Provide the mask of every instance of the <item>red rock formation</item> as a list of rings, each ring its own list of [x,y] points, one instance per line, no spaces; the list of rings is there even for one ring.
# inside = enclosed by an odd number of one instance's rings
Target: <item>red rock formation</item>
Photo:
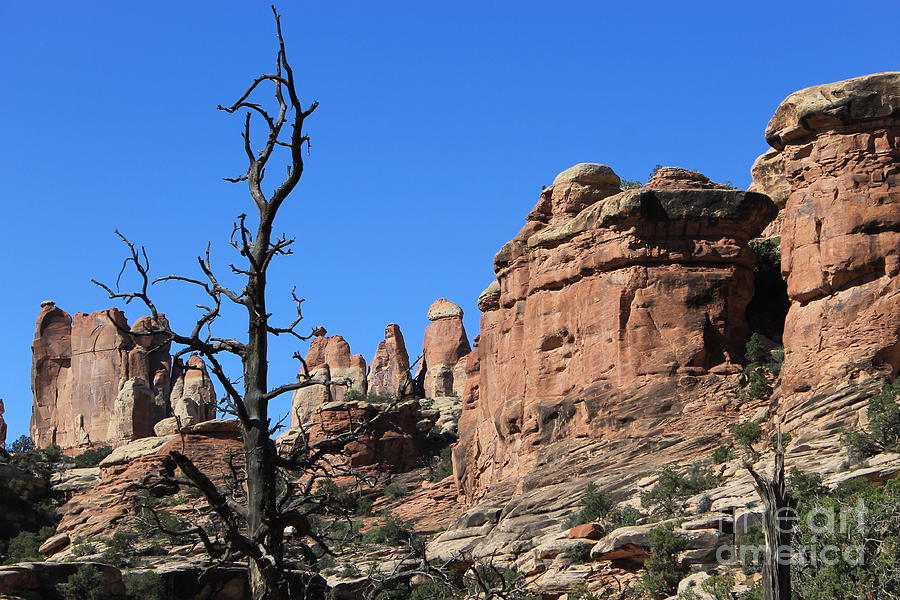
[[[900,72],[877,74],[809,88],[791,94],[779,107],[766,128],[766,139],[775,150],[761,156],[753,167],[754,186],[780,199],[784,207],[780,216],[782,272],[786,279],[791,305],[785,324],[784,341],[786,353],[781,388],[785,395],[815,387],[817,383],[844,381],[862,375],[895,375],[900,367],[900,200]]]
[[[55,306],[54,302],[46,301],[41,304],[41,310],[38,316],[32,349],[33,353],[32,378],[33,402],[30,434],[37,447],[45,447],[57,442],[57,404],[67,404],[70,393],[68,389],[72,355],[71,336],[72,321],[70,315]]]
[[[168,414],[170,357],[167,343],[153,335],[129,335],[127,320],[121,311],[110,309],[89,314],[79,313],[73,318],[49,301],[43,303],[37,321],[33,346],[32,388],[34,397],[31,426],[31,435],[37,446],[42,448],[55,443],[66,449],[103,443],[116,445],[130,440],[153,435],[153,425]],[[134,331],[145,331],[150,322],[149,318],[137,321]]]
[[[174,382],[169,400],[173,415],[178,416],[183,424],[204,422],[216,418],[217,399],[215,389],[207,370],[205,362],[198,354],[192,354],[185,365],[179,359],[175,365],[172,375]]]
[[[307,421],[311,424],[310,437],[313,443],[338,436],[352,430],[355,424],[371,422],[377,423],[365,433],[344,447],[343,457],[353,469],[376,470],[381,473],[400,472],[407,471],[420,463],[425,435],[430,427],[425,427],[418,402],[413,400],[401,403],[391,409],[389,405],[364,402],[334,402],[318,409]],[[384,411],[388,411],[387,415],[378,419],[374,418]],[[285,442],[290,444],[288,435]]]
[[[568,436],[646,435],[658,430],[663,415],[673,419],[692,399],[676,389],[680,377],[736,372],[731,357],[740,357],[749,332],[744,313],[753,292],[753,255],[747,244],[775,215],[775,207],[765,195],[712,188],[701,176],[677,177],[687,186],[699,182],[701,189],[643,189],[620,192],[616,175],[603,165],[579,165],[562,173],[544,193],[521,232],[498,252],[494,260],[498,283],[489,287],[478,301],[483,312],[474,358],[465,362],[469,377],[454,459],[456,474],[466,495],[478,495],[489,483],[523,476],[532,468],[541,447]],[[572,172],[598,175],[586,184]],[[652,397],[666,387],[666,397]]]
[[[428,318],[431,322],[426,329],[423,347],[423,360],[419,370],[426,369],[423,376],[425,397],[431,398],[453,395],[461,395],[464,386],[465,376],[462,360],[471,350],[462,320],[463,312],[459,306],[441,297],[429,307]]]
[[[240,464],[243,447],[235,427],[219,427],[217,431],[206,431],[200,425],[196,431],[188,431],[183,435],[142,440],[121,448],[102,463],[99,483],[91,488],[76,492],[70,500],[59,509],[61,520],[57,528],[58,534],[67,534],[70,540],[83,539],[88,540],[95,536],[108,535],[111,528],[122,525],[136,517],[131,494],[127,492],[129,486],[139,482],[148,474],[162,471],[170,450],[176,450],[187,454],[200,469],[219,484],[230,474],[229,461],[231,456]],[[170,508],[173,512],[189,519],[196,519],[195,508],[191,502]]]
[[[375,354],[370,364],[368,376],[368,394],[376,396],[389,396],[395,398],[406,398],[411,396],[413,392],[413,386],[409,371],[410,366],[408,354],[403,336],[399,326],[395,324],[389,324],[385,330],[385,338],[378,346]]]
[[[363,397],[367,392],[367,384],[365,359],[360,355],[352,355],[349,344],[342,336],[326,337],[324,328],[319,328],[319,334],[312,341],[305,360],[310,380],[324,381],[333,380],[347,380],[351,382],[349,386],[338,385],[332,386],[316,385],[296,390],[292,400],[292,427],[297,427],[323,405],[330,402],[341,402],[345,400],[347,393],[352,390]]]
[[[701,173],[677,167],[661,167],[655,172],[644,186],[643,188],[664,190],[671,189],[730,189],[729,186],[713,182],[707,177]]]

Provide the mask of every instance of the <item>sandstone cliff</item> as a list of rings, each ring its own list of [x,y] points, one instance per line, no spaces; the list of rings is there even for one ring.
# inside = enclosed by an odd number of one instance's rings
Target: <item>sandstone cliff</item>
[[[753,254],[748,244],[777,213],[773,203],[763,194],[722,189],[701,176],[684,177],[684,170],[670,169],[673,179],[655,178],[657,189],[619,190],[618,178],[608,166],[582,163],[561,173],[542,194],[522,231],[497,253],[494,262],[497,279],[478,302],[484,312],[474,360],[468,362],[469,376],[460,426],[460,442],[453,455],[461,491],[470,499],[483,494],[489,483],[524,477],[540,463],[548,445],[562,440],[643,437],[682,417],[697,388],[716,388],[724,376],[736,372],[749,331],[744,312],[753,294]],[[716,401],[717,410],[728,402],[724,397]]]
[[[766,129],[766,138],[775,150],[759,158],[753,172],[759,189],[774,189],[784,204],[780,224],[782,268],[792,303],[785,327],[786,356],[781,390],[786,394],[806,389],[821,381],[841,381],[867,375],[896,375],[900,362],[900,187],[900,73],[883,73],[805,89],[790,95],[778,108]]]
[[[781,238],[781,266],[791,303],[784,329],[785,360],[777,398],[779,415],[798,440],[833,450],[841,426],[857,426],[864,417],[867,399],[882,377],[896,377],[900,362],[900,141],[900,72],[876,74],[809,88],[791,94],[780,105],[766,128],[766,139],[774,149],[759,158],[753,168],[754,186],[778,197],[783,207],[778,221]]]
[[[32,381],[33,400],[31,435],[38,448],[56,444],[66,449],[102,444],[117,445],[136,439],[153,435],[153,427],[160,420],[172,414],[171,396],[172,364],[168,343],[157,335],[143,334],[152,323],[149,317],[139,319],[129,328],[125,315],[115,308],[89,314],[79,313],[72,317],[48,301],[42,304],[37,320],[33,344]],[[178,402],[184,403],[185,380],[189,378],[188,391],[203,408],[196,413],[198,417],[214,413],[215,391],[204,369],[193,358],[197,373],[203,371],[199,380],[180,371],[176,375],[180,382]]]

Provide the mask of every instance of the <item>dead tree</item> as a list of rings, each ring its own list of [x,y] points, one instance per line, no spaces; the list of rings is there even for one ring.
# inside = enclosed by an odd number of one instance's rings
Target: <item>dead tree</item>
[[[300,434],[289,452],[278,454],[272,436],[276,429],[268,410],[273,399],[310,385],[345,385],[349,382],[310,378],[300,355],[296,354],[307,377],[271,388],[268,375],[268,336],[287,335],[302,341],[311,338],[297,332],[302,319],[301,300],[292,292],[297,314],[292,323],[281,328],[272,323],[267,301],[267,273],[273,258],[291,253],[292,238],[272,235],[278,211],[300,181],[304,169],[303,152],[310,148],[304,124],[317,107],[316,101],[304,107],[299,98],[295,76],[286,53],[279,15],[273,6],[278,46],[274,72],[257,76],[233,104],[217,107],[225,113],[243,113],[242,141],[248,165],[244,173],[225,181],[247,185],[256,215],[238,215],[229,240],[241,257],[241,263],[229,265],[231,272],[242,280],[240,290],[222,286],[211,264],[209,247],[198,260],[202,275],[197,278],[173,275],[151,280],[148,253],[117,232],[129,250],[123,268],[133,268],[140,282],[138,291],[124,292],[96,281],[113,299],[142,302],[150,311],[154,324],[149,330],[128,332],[133,336],[153,335],[182,347],[175,357],[195,352],[204,357],[224,392],[224,410],[239,419],[243,442],[246,497],[237,499],[222,490],[182,452],[172,451],[169,458],[178,471],[158,476],[201,491],[224,533],[220,545],[196,528],[178,533],[197,533],[212,556],[225,560],[243,559],[248,563],[252,599],[269,600],[313,597],[289,576],[290,566],[286,564],[284,530],[289,527],[311,536],[310,517],[326,500],[314,492],[321,479],[352,473],[329,459],[372,424],[356,423],[347,431],[313,443],[307,432]],[[176,333],[161,318],[148,290],[152,284],[175,281],[195,286],[209,298],[191,332]],[[247,338],[217,337],[211,332],[224,302],[237,306],[247,318]],[[268,194],[263,188],[267,165],[277,150],[288,155],[287,173]],[[242,365],[242,376],[235,380],[226,375],[221,357],[227,353],[238,357]],[[268,108],[254,99],[266,85],[272,88],[275,108]],[[251,123],[263,123],[265,135],[251,138]],[[253,139],[262,140],[260,148],[254,147]]]
[[[788,492],[786,488],[784,465],[784,450],[782,446],[782,435],[779,429],[777,437],[777,445],[773,472],[771,480],[758,473],[749,463],[745,464],[754,481],[754,486],[763,503],[763,528],[765,547],[762,569],[762,586],[765,600],[791,600],[791,569],[790,562],[792,530],[796,520],[796,501]]]

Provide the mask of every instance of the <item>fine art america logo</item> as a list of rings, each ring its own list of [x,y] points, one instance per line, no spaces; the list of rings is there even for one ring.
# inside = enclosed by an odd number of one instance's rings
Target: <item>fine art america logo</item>
[[[839,508],[818,506],[811,509],[800,519],[794,508],[780,508],[776,515],[775,533],[783,540],[790,540],[792,536],[800,539],[803,543],[787,543],[775,546],[773,550],[775,561],[779,564],[810,565],[815,567],[836,565],[842,563],[852,565],[862,565],[865,560],[865,548],[858,544],[817,543],[817,540],[827,541],[851,540],[854,533],[861,533],[865,530],[867,510],[863,499],[859,499],[856,506],[847,506]],[[717,563],[727,565],[761,565],[766,556],[767,547],[761,540],[762,536],[756,536],[752,543],[740,543],[720,546],[716,552]],[[753,513],[760,527],[761,513]],[[720,533],[729,533],[724,531],[720,524]],[[747,537],[745,524],[743,537]],[[745,522],[751,524],[749,517]]]

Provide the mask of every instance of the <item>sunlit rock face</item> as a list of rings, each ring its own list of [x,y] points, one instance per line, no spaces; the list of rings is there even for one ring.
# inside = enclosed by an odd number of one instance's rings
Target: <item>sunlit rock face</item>
[[[664,421],[679,418],[689,397],[673,390],[684,376],[710,381],[734,373],[749,332],[744,312],[753,294],[754,256],[748,244],[776,215],[775,205],[763,194],[726,189],[695,172],[671,168],[663,170],[643,189],[620,191],[618,178],[608,166],[586,163],[565,170],[544,192],[520,233],[497,253],[494,264],[497,280],[480,297],[481,329],[475,350],[465,362],[467,378],[459,442],[454,455],[456,474],[465,495],[477,497],[490,482],[523,477],[534,465],[543,448],[567,437],[633,436],[656,431]],[[668,397],[644,396],[659,393],[671,381]]]
[[[404,338],[399,325],[390,324],[385,327],[385,339],[379,343],[374,356],[370,364],[367,378],[369,395],[396,398],[407,398],[413,395],[413,382],[409,372],[410,366],[409,357]]]
[[[172,362],[168,340],[152,331],[169,324],[161,313],[155,323],[151,317],[142,317],[130,327],[124,314],[116,309],[70,315],[59,308],[50,300],[42,304],[37,320],[33,344],[32,381],[33,403],[30,433],[38,448],[56,444],[67,450],[99,445],[119,445],[137,439],[154,435],[154,424],[173,414],[171,402]],[[203,419],[215,417],[215,393],[208,375],[199,375],[201,380],[192,381],[188,387],[204,406],[195,416]],[[201,374],[207,370],[198,356],[190,359]],[[182,375],[181,388],[183,392],[186,375]]]
[[[352,355],[349,344],[342,336],[326,336],[323,328],[322,335],[314,336],[305,359],[305,368],[298,378],[302,381],[340,381],[345,383],[338,385],[313,385],[295,390],[292,403],[291,427],[297,427],[325,404],[332,402],[342,402],[351,390],[363,397],[367,392],[367,376],[365,359],[360,355]]]
[[[463,323],[463,310],[457,305],[441,297],[431,305],[427,315],[430,323],[426,328],[419,376],[422,380],[424,396],[429,398],[442,397],[462,394],[465,382],[465,369],[462,361],[471,350]]]
[[[788,96],[777,109],[766,130],[766,139],[774,149],[759,158],[754,167],[754,186],[777,197],[783,207],[778,219],[781,238],[782,269],[791,302],[784,333],[786,355],[781,386],[784,395],[814,388],[818,383],[845,381],[872,375],[896,375],[900,361],[900,258],[900,72],[876,74],[804,89]]]

